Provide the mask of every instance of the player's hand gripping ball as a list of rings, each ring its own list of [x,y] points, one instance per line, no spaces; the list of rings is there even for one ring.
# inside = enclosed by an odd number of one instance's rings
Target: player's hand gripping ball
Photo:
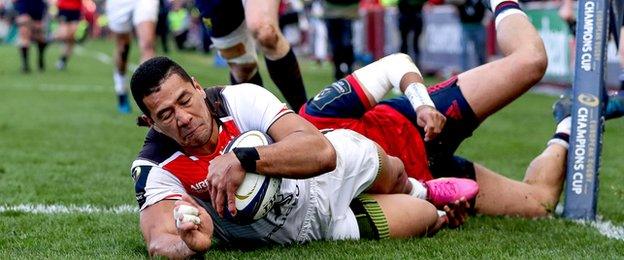
[[[230,214],[228,210],[225,210],[225,217],[231,219],[239,223],[249,223],[257,220],[265,216],[273,207],[281,182],[281,178],[269,177],[255,173],[247,172],[245,177],[235,194],[235,204],[237,212],[233,218]],[[248,131],[233,139],[224,149],[224,153],[230,152],[235,148],[262,146],[272,144],[271,138],[265,134],[259,131]]]

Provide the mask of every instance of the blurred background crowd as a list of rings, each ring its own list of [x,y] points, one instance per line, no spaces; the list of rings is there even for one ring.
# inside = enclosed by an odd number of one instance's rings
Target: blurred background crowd
[[[334,76],[337,80],[359,67],[388,54],[400,51],[409,54],[424,72],[444,77],[475,67],[497,57],[495,42],[495,31],[491,15],[479,0],[428,0],[282,0],[279,9],[279,21],[280,27],[298,57],[312,59],[320,64],[327,62],[334,66]],[[560,14],[563,1],[523,1],[523,8],[543,37],[549,58],[549,67],[543,82],[559,85],[570,85],[573,68],[573,38],[570,26]],[[204,24],[193,0],[161,0],[157,27],[158,47],[166,55],[170,50],[211,53],[210,29]],[[72,35],[78,43],[92,39],[105,39],[111,37],[105,12],[105,0],[82,0],[80,19]],[[19,30],[16,19],[17,13],[14,0],[0,0],[0,43],[7,45],[15,44],[19,39]],[[43,32],[47,43],[61,39],[60,21],[56,18],[59,10],[55,0],[49,0],[43,21]],[[620,86],[620,67],[614,41],[610,41],[608,51],[607,86]],[[227,66],[223,60],[217,59],[216,66]],[[64,64],[57,64],[57,68],[62,69]]]

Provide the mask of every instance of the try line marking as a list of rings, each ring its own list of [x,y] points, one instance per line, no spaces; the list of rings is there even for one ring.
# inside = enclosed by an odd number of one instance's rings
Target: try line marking
[[[134,205],[122,205],[107,207],[96,206],[88,204],[86,205],[61,205],[55,204],[51,205],[37,204],[20,204],[18,205],[0,205],[0,213],[7,212],[17,212],[37,214],[65,214],[80,213],[84,214],[107,213],[119,214],[138,213],[138,206]]]
[[[121,205],[108,207],[89,205],[91,204],[81,205],[65,205],[55,204],[51,205],[37,204],[21,204],[17,205],[0,205],[0,213],[9,212],[17,212],[35,214],[99,214],[103,213],[120,214],[131,214],[138,213],[138,206],[134,205]],[[592,227],[602,235],[608,238],[624,241],[624,226],[618,226],[607,220],[603,220],[600,216],[597,221],[573,221],[577,224]]]

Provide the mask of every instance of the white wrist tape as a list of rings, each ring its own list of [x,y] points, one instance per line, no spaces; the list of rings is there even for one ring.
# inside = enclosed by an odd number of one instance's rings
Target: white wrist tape
[[[420,72],[409,56],[405,54],[400,53],[398,54],[392,54],[370,64],[355,71],[353,74],[367,91],[372,95],[376,102],[380,102],[387,93],[393,88],[399,88],[402,77],[411,72],[421,75]]]
[[[425,86],[421,83],[412,83],[407,86],[404,92],[405,96],[407,97],[416,112],[420,106],[426,105],[435,108],[435,104],[430,97]]]
[[[550,139],[547,143],[547,147],[548,146],[555,144],[558,144],[566,148],[567,149],[569,149],[569,143],[564,140],[557,138],[552,138],[554,139]]]
[[[421,74],[419,70],[412,60],[408,55],[401,53],[396,53],[383,58],[384,60],[383,68],[387,71],[386,73],[390,82],[393,86],[398,88],[400,86],[400,82],[403,76],[409,72],[413,72],[421,76]]]
[[[181,205],[173,209],[174,210],[173,214],[176,222],[176,226],[178,229],[180,225],[184,223],[191,222],[197,225],[201,223],[199,216],[198,218],[199,213],[198,209],[194,207],[186,205]]]

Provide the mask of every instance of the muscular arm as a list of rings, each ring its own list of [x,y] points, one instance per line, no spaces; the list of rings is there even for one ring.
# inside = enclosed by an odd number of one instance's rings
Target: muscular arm
[[[142,210],[140,214],[140,226],[150,257],[162,256],[175,259],[186,258],[195,254],[179,236],[173,218],[173,212],[175,201],[171,200],[163,200]]]
[[[361,85],[363,90],[372,106],[376,105],[393,87],[399,87],[411,104],[413,108],[417,113],[417,124],[424,129],[425,133],[424,140],[427,141],[434,139],[441,132],[447,119],[440,112],[435,109],[435,105],[429,96],[425,86],[422,84],[423,79],[418,69],[409,56],[405,54],[400,53],[387,56],[358,70],[353,73]]]
[[[334,148],[328,140],[311,124],[299,116],[293,113],[289,113],[281,117],[273,123],[268,130],[268,134],[274,139],[275,143],[271,145],[257,148],[260,158],[257,162],[256,167],[258,173],[269,176],[292,178],[306,178],[313,177],[334,170],[336,163],[336,156]]]
[[[403,94],[410,83],[423,83],[423,79],[418,69],[408,55],[400,53],[398,54],[389,55],[366,66],[357,70],[353,73],[358,80],[372,107],[375,105],[394,87],[398,87]]]

